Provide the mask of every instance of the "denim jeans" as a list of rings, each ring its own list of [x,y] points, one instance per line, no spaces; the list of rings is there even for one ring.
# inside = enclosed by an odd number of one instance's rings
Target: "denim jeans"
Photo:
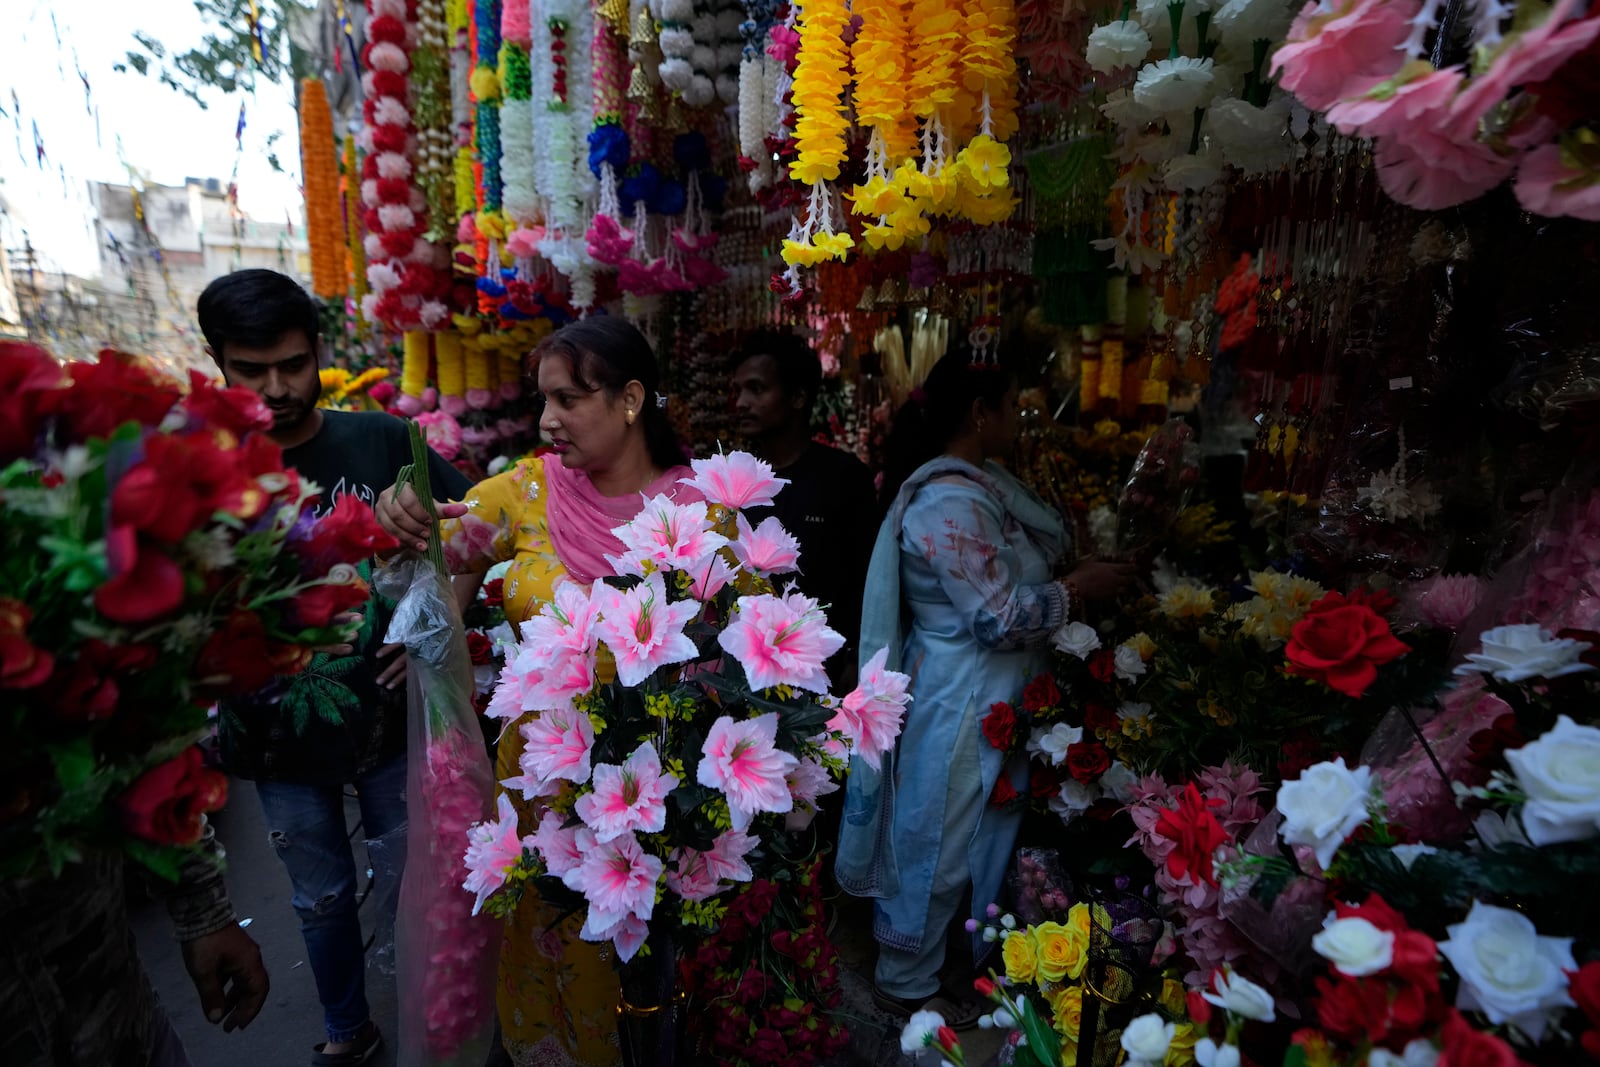
[[[299,917],[308,957],[325,1015],[325,1024],[329,1042],[353,1041],[370,1015],[365,993],[364,945],[358,912],[357,869],[345,817],[343,787],[264,781],[256,783],[272,847],[287,869],[293,887],[292,904]],[[405,794],[407,761],[403,756],[355,778],[364,836],[370,841],[406,824]],[[377,899],[395,900],[396,894],[378,893]]]

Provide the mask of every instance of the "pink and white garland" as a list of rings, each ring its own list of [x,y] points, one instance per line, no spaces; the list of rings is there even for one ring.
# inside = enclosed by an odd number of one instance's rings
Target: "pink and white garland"
[[[448,308],[437,298],[442,286],[437,268],[442,251],[421,238],[427,227],[427,203],[414,179],[417,138],[407,100],[411,57],[416,41],[416,28],[411,19],[414,8],[404,0],[369,0],[363,111],[364,124],[358,140],[366,155],[362,173],[361,198],[365,208],[367,276],[371,291],[361,302],[366,317],[397,330],[434,329],[449,319]]]

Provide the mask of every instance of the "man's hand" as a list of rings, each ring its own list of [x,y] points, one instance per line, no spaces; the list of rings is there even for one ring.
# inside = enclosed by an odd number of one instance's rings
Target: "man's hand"
[[[238,925],[230,925],[211,934],[183,943],[182,952],[185,965],[194,983],[207,1019],[213,1023],[220,1023],[226,1032],[244,1028],[252,1022],[264,1004],[270,985],[257,943]]]
[[[425,553],[432,520],[427,508],[410,484],[401,487],[397,493],[393,485],[383,491],[374,507],[374,514],[381,527],[401,542],[401,546]],[[464,515],[468,510],[465,505],[438,503],[435,507],[440,518],[455,518]]]
[[[360,612],[350,611],[333,616],[332,624],[349,633],[352,641],[358,633],[365,617]],[[316,647],[313,652],[324,653],[339,657],[352,655],[355,646],[348,642]]]
[[[377,678],[377,684],[381,687],[391,689],[399,688],[405,684],[408,660],[403,643],[389,643],[378,648],[377,657],[380,665],[384,659],[392,657],[392,661],[382,669]]]

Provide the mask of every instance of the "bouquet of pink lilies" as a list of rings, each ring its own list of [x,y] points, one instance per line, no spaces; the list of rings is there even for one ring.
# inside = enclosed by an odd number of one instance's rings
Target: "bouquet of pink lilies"
[[[631,960],[654,928],[715,927],[723,908],[716,898],[762,865],[764,838],[804,821],[819,796],[834,791],[851,754],[875,766],[898,736],[907,700],[907,676],[885,669],[882,650],[864,667],[858,688],[841,699],[830,695],[823,663],[845,643],[816,601],[777,582],[800,565],[797,541],[772,517],[752,526],[744,510],[769,505],[786,482],[750,454],[736,452],[694,462],[693,485],[704,500],[680,504],[658,495],[616,533],[626,551],[611,559],[616,575],[588,589],[568,583],[522,628],[487,713],[511,721],[538,712],[519,727],[525,742],[518,775],[502,784],[531,803],[520,818],[508,794],[500,797],[498,817],[469,831],[465,888],[496,913],[508,912],[530,884],[551,901],[582,909],[585,940],[614,942],[620,960]]]

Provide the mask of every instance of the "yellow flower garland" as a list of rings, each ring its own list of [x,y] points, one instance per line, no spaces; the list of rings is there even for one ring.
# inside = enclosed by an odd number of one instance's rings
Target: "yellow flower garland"
[[[300,115],[300,133],[304,190],[314,293],[325,299],[341,298],[346,291],[345,276],[339,263],[344,246],[340,215],[338,164],[330,110],[322,81],[308,77],[301,84]]]
[[[367,293],[365,250],[360,226],[361,210],[359,195],[360,176],[354,135],[348,134],[344,137],[343,154],[343,183],[341,193],[345,218],[346,266],[349,273],[348,287],[353,297],[358,330],[364,330],[365,324],[360,301]]]
[[[810,0],[801,9],[797,20],[800,43],[798,62],[791,93],[796,114],[795,143],[798,155],[790,168],[790,178],[808,185],[837,179],[846,152],[846,135],[849,125],[843,111],[842,98],[847,86],[846,72],[850,55],[842,38],[851,17],[844,0]]]

